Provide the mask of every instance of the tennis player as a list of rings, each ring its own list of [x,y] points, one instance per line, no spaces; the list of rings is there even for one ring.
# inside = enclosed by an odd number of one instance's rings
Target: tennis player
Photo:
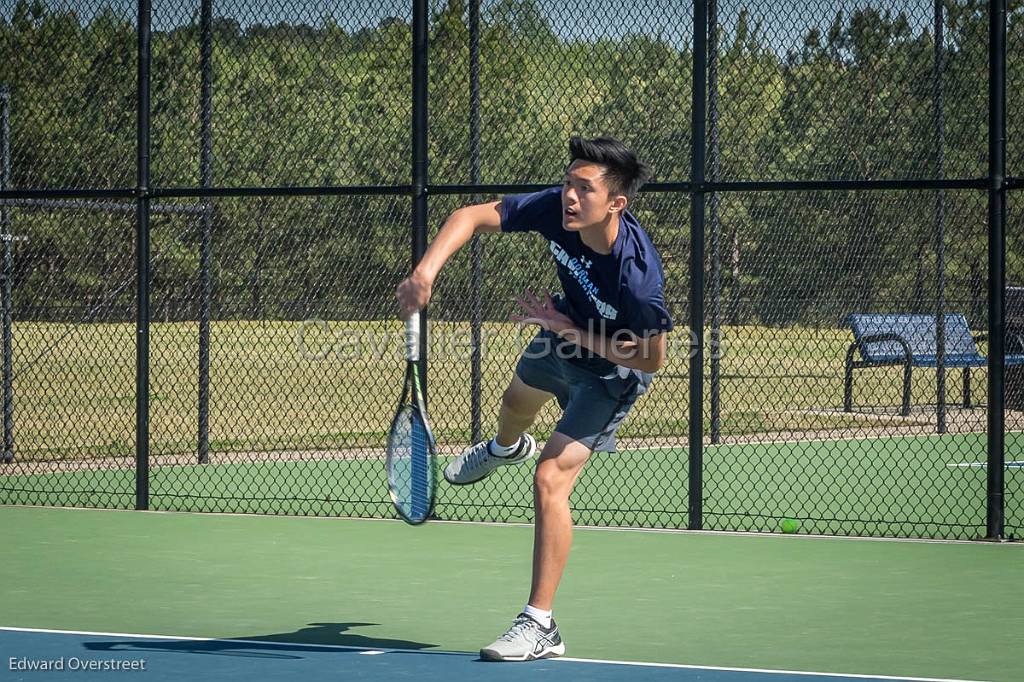
[[[539,456],[534,477],[535,530],[532,584],[528,603],[505,634],[479,652],[485,660],[522,661],[562,655],[566,649],[552,615],[553,600],[569,554],[573,529],[569,498],[575,482],[591,453],[615,451],[615,432],[637,399],[649,388],[653,374],[665,363],[666,335],[673,325],[664,301],[662,264],[654,245],[627,207],[651,172],[623,143],[605,136],[590,140],[573,137],[569,144],[571,159],[562,186],[459,209],[449,217],[416,268],[396,289],[403,318],[428,304],[437,275],[450,257],[476,234],[492,232],[537,232],[547,240],[564,294],[554,297],[526,292],[518,301],[523,313],[512,319],[541,328],[524,352],[502,400],[496,435],[467,449],[444,469],[444,478],[452,485],[476,484],[501,466],[527,463],[536,456],[537,442],[526,432],[545,403],[555,398],[564,413]]]

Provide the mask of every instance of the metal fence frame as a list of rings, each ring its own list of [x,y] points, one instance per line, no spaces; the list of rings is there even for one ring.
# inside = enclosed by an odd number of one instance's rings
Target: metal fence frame
[[[136,186],[110,189],[11,189],[6,90],[2,91],[4,169],[0,182],[0,223],[3,233],[4,459],[13,455],[10,377],[11,373],[10,234],[7,208],[21,201],[73,206],[73,200],[131,199],[135,201],[138,269],[136,284],[136,510],[149,508],[149,433],[150,217],[161,210],[156,199],[196,198],[203,225],[200,261],[200,304],[198,462],[208,462],[210,274],[210,250],[213,210],[207,200],[218,197],[277,196],[402,195],[411,199],[411,262],[416,263],[427,247],[429,197],[456,194],[477,195],[540,190],[541,185],[480,183],[479,0],[469,0],[470,56],[470,184],[431,184],[428,169],[428,0],[413,0],[411,154],[409,184],[388,186],[217,187],[212,174],[211,84],[212,0],[201,1],[200,187],[152,187],[150,172],[151,0],[138,0],[138,29]],[[926,190],[935,191],[939,293],[936,319],[941,320],[944,306],[942,281],[945,190],[972,190],[988,194],[988,321],[987,538],[994,540],[1004,537],[1004,475],[1005,230],[1007,192],[1024,188],[1024,180],[1007,176],[1006,159],[1006,0],[989,1],[988,176],[947,180],[941,149],[944,132],[941,77],[943,2],[935,0],[935,76],[933,86],[935,109],[936,178],[927,180],[797,181],[721,181],[718,168],[717,73],[717,0],[694,0],[694,57],[692,102],[693,151],[688,181],[652,183],[644,191],[687,193],[691,199],[689,322],[690,335],[689,414],[704,414],[704,332],[706,328],[705,287],[711,287],[711,348],[716,348],[720,324],[720,274],[718,266],[718,198],[721,193],[826,190]],[[702,489],[704,420],[689,419],[689,529],[703,528]],[[470,308],[474,333],[472,431],[474,439],[480,437],[480,304],[478,286]],[[718,358],[711,352],[711,443],[719,439]],[[474,281],[479,282],[483,245],[474,239],[470,250]],[[711,273],[704,273],[704,244],[710,228]],[[944,400],[938,400],[937,430],[945,431]],[[425,347],[421,352],[422,376],[427,377],[428,359]],[[941,360],[937,378],[940,397],[945,383]],[[427,313],[421,317],[425,338]],[[939,349],[943,331],[937,324]]]

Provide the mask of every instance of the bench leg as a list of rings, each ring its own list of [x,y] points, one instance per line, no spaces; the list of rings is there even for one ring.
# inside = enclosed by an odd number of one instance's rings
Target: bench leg
[[[963,404],[964,408],[971,408],[971,392],[970,369],[971,368],[965,367],[963,373]]]
[[[853,379],[852,352],[848,352],[845,365],[843,405],[844,411],[848,413],[852,411],[852,393]]]
[[[912,367],[909,362],[904,366],[903,389],[903,395],[901,416],[909,416],[910,412],[910,400],[911,378]]]

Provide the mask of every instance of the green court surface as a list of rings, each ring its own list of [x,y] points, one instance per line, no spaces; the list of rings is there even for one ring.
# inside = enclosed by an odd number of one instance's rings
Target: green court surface
[[[799,519],[801,533],[974,539],[985,535],[985,434],[730,444],[704,448],[704,495],[705,529],[777,531],[782,518]],[[314,515],[393,517],[380,456],[337,459],[311,457],[279,461],[273,453],[251,453],[242,461],[231,461],[235,453],[213,453],[210,465],[152,466],[150,508],[160,510],[216,511]],[[686,528],[688,455],[686,447],[658,447],[595,455],[587,465],[572,497],[577,523],[588,525]],[[32,470],[34,463],[8,465],[0,474],[0,501],[4,503],[133,508],[136,484],[130,460],[118,468],[83,468],[64,462],[61,470],[45,473],[17,473]],[[509,467],[478,486],[463,488],[440,486],[437,513],[440,518],[530,522],[532,518],[531,468]],[[1024,487],[1024,471],[1019,466],[1007,468],[1007,534],[1018,534],[1024,510],[1024,495],[1013,494]]]
[[[0,507],[0,543],[5,548],[0,566],[0,627],[225,638],[280,642],[473,652],[502,632],[528,592],[532,530],[529,526],[431,523],[415,528],[393,521]],[[579,529],[555,610],[570,657],[855,674],[1009,681],[1020,679],[1019,643],[1024,637],[1024,547],[1016,544],[956,543],[589,529]]]

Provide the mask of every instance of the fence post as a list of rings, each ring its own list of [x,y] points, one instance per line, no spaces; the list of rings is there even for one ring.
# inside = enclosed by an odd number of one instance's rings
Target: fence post
[[[715,192],[710,192],[708,202],[708,217],[711,246],[711,287],[710,384],[710,444],[719,444],[721,436],[721,379],[720,356],[721,330],[721,245],[719,215],[719,195]],[[708,0],[708,102],[708,180],[713,183],[720,179],[718,107],[718,37],[717,0]]]
[[[473,236],[470,247],[471,269],[471,323],[472,345],[471,372],[471,442],[477,442],[483,439],[481,420],[482,362],[482,331],[483,243],[479,236]],[[470,102],[469,134],[470,182],[478,185],[481,181],[480,114],[480,67],[479,62],[480,0],[469,0]],[[473,203],[478,203],[482,198],[475,194]]]
[[[3,257],[2,308],[3,344],[3,436],[4,440],[2,461],[6,463],[12,462],[14,458],[13,425],[13,380],[12,285],[13,268],[12,257],[12,242],[13,238],[9,210],[4,203],[0,208],[0,237],[3,241]],[[0,88],[0,162],[3,166],[0,170],[0,190],[10,189],[12,182],[10,132],[10,89],[3,84]]]
[[[937,400],[936,429],[939,434],[947,432],[946,407],[945,329],[945,256],[944,239],[945,217],[945,191],[940,189],[936,191],[935,237],[937,285],[936,320],[937,372],[936,376]],[[933,66],[933,98],[935,121],[935,158],[937,179],[945,179],[945,168],[944,145],[945,140],[944,119],[943,84],[942,74],[945,62],[944,33],[944,0],[934,0],[934,28],[935,44]]]
[[[150,266],[150,200],[149,196],[150,170],[150,118],[151,0],[139,0],[137,36],[138,41],[137,166],[136,204],[137,254],[136,401],[136,509],[149,509],[149,341],[150,303],[149,288]]]
[[[213,210],[209,196],[202,199],[200,258],[199,361],[198,394],[198,434],[197,447],[198,463],[203,464],[209,463],[209,373],[210,369],[211,261]],[[200,58],[201,67],[200,132],[201,143],[200,156],[200,186],[204,189],[209,188],[212,184],[212,0],[201,0],[201,35]]]
[[[988,214],[989,222],[988,262],[989,276],[989,321],[988,385],[989,399],[987,443],[988,450],[987,473],[987,539],[998,540],[1004,536],[1004,418],[1005,322],[1004,318],[1005,296],[1005,212],[1006,189],[1005,174],[1006,128],[1005,124],[1006,106],[1005,72],[1006,68],[1006,0],[989,0],[989,164]]]
[[[427,136],[428,114],[428,0],[414,0],[413,6],[412,57],[412,85],[413,89],[412,124],[412,186],[413,196],[412,219],[412,261],[414,266],[419,262],[426,250],[427,242],[428,200],[427,196],[428,172],[428,141]],[[420,317],[420,374],[425,403],[429,392],[427,350],[429,346],[427,338],[427,315],[425,309]]]
[[[706,98],[707,0],[696,0],[694,4],[694,30],[692,96],[692,141],[691,178],[693,190],[691,195],[690,321],[689,406],[689,454],[688,529],[699,530],[703,528],[703,351],[704,307],[705,172],[706,144]]]

